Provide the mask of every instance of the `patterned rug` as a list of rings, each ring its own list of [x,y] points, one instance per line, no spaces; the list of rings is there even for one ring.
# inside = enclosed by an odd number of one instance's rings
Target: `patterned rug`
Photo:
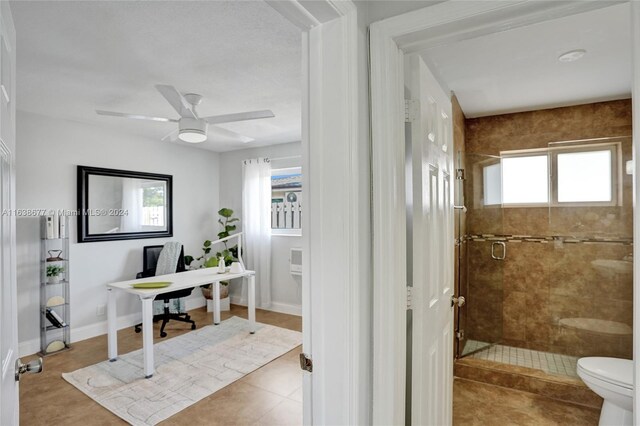
[[[218,326],[209,326],[154,344],[154,350],[156,370],[152,378],[144,379],[142,349],[120,356],[117,362],[106,361],[68,373],[63,373],[63,378],[100,404],[132,425],[154,425],[215,392],[300,345],[302,341],[302,333],[259,323],[255,335],[249,335],[248,321],[237,317],[233,317],[224,321]]]

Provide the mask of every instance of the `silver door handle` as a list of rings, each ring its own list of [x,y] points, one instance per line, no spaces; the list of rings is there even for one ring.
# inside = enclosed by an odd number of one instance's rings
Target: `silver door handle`
[[[463,205],[455,205],[453,206],[455,210],[462,210],[462,212],[467,212],[467,207]]]
[[[22,363],[20,359],[17,359],[15,365],[15,381],[19,381],[22,374],[28,373],[33,374],[39,373],[43,371],[43,360],[40,356],[39,358],[31,361],[26,364]]]
[[[506,251],[507,251],[505,242],[493,242],[491,246],[491,255],[492,259],[497,260],[504,260],[506,256]],[[500,256],[496,256],[495,251],[495,247],[498,246],[502,246],[502,255]]]

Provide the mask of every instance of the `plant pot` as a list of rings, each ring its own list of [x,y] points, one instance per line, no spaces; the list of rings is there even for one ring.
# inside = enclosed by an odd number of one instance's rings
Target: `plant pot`
[[[48,279],[48,283],[53,284],[59,283],[60,281],[60,276],[58,275],[56,276],[49,276]]]
[[[226,298],[222,298],[220,302],[220,305],[221,311],[230,311],[230,298],[228,297]],[[213,312],[213,300],[209,299],[207,301],[207,312]]]
[[[205,298],[211,300],[213,299],[213,288],[203,287],[202,288],[202,293]],[[222,285],[221,283],[220,288],[220,298],[223,299],[227,298],[229,294],[228,285]]]

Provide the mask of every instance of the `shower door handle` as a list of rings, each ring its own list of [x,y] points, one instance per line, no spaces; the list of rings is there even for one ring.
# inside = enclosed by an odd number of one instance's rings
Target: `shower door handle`
[[[492,259],[497,260],[504,260],[506,256],[506,243],[504,242],[493,242],[491,246],[491,255]],[[501,256],[498,256],[494,253],[496,252],[495,247],[497,246],[501,246],[502,248],[502,252]]]

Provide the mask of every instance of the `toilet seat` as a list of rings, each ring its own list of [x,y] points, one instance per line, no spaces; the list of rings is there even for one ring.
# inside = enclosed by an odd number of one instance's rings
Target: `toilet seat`
[[[617,388],[620,393],[632,395],[633,385],[633,361],[624,359],[601,357],[588,357],[579,359],[577,365],[577,370],[582,373],[600,382],[604,382]]]

